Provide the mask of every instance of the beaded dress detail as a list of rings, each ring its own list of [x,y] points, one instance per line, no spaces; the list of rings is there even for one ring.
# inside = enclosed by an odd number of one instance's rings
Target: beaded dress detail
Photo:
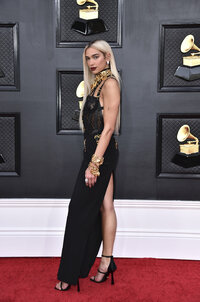
[[[118,149],[113,135],[111,138],[109,144],[104,154],[104,163],[100,167],[100,174],[94,187],[90,188],[85,185],[85,172],[91,159],[92,154],[94,154],[102,132],[104,127],[103,113],[102,112],[103,108],[99,101],[101,90],[105,82],[108,78],[113,77],[109,69],[98,74],[92,88],[91,93],[87,98],[83,110],[84,140],[84,154],[83,159],[70,202],[64,237],[61,259],[58,274],[58,280],[72,284],[76,284],[78,279],[87,277],[98,253],[102,239],[102,233],[100,208],[102,204],[104,197],[111,175],[114,171],[117,163],[118,155]],[[94,96],[96,89],[98,89],[98,95]]]

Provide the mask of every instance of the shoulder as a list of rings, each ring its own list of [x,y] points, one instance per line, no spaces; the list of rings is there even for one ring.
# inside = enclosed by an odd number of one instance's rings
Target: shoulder
[[[114,107],[119,105],[120,101],[120,89],[118,81],[114,78],[110,78],[105,81],[102,91],[102,94],[104,106],[104,108],[110,107]]]
[[[109,79],[105,80],[105,82],[103,86],[103,88],[104,92],[116,90],[119,90],[119,84],[117,80],[113,77],[111,78],[107,78]]]

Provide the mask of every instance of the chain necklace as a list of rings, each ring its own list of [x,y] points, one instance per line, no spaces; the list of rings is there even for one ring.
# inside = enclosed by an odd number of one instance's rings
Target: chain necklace
[[[91,86],[91,91],[93,91],[101,82],[102,81],[106,80],[109,77],[111,77],[112,73],[110,69],[108,68],[109,69],[105,69],[100,72],[95,76],[93,84]]]

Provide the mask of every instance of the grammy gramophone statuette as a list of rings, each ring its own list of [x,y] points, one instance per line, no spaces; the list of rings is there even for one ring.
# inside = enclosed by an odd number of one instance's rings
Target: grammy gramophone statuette
[[[182,53],[186,53],[190,51],[191,50],[196,50],[199,52],[194,52],[192,53],[188,56],[183,56],[183,66],[179,66],[176,71],[174,75],[183,79],[190,81],[195,80],[200,78],[200,48],[195,45],[194,40],[194,36],[191,34],[185,37],[181,44],[181,45],[180,49]]]
[[[194,167],[200,165],[199,141],[198,138],[191,134],[189,125],[182,125],[177,134],[177,139],[180,143],[179,148],[180,152],[173,157],[172,162],[176,164],[185,168]]]
[[[72,118],[72,119],[78,122],[79,120],[80,111],[82,107],[83,100],[84,94],[84,81],[81,81],[78,86],[76,90],[76,95],[78,98],[82,98],[83,99],[78,101],[79,103],[79,107],[78,111],[77,108],[74,112],[74,114]]]
[[[78,5],[83,5],[87,2],[93,3],[95,5],[89,5],[84,9],[80,9],[79,12],[79,18],[76,19],[70,28],[84,35],[89,35],[101,33],[107,31],[108,31],[108,29],[103,20],[98,18],[99,16],[99,12],[98,8],[99,6],[97,2],[93,0],[76,0]]]

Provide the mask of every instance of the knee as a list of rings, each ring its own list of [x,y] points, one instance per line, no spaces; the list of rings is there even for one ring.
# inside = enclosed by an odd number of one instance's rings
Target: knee
[[[113,201],[109,203],[104,203],[103,201],[103,204],[102,204],[100,209],[101,213],[109,213],[113,211],[114,211],[114,206]]]

